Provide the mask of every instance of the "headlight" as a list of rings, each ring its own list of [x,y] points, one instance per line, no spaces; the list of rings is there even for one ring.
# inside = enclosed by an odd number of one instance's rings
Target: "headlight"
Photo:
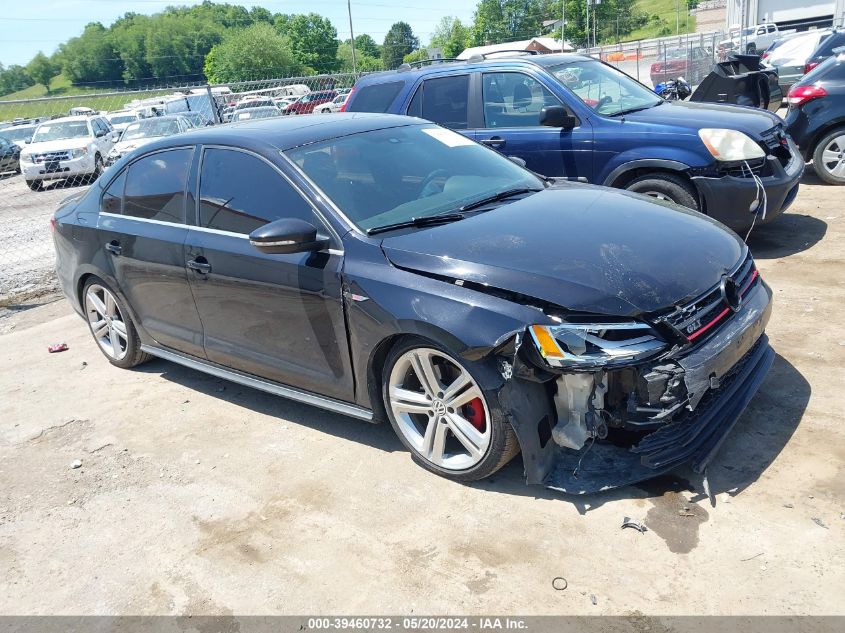
[[[762,158],[766,155],[762,148],[747,135],[736,130],[705,128],[698,131],[699,136],[707,149],[719,161],[738,161]]]
[[[85,147],[84,148],[80,148],[74,149],[71,151],[71,156],[74,158],[78,158],[83,156],[88,153],[88,149],[89,148]]]
[[[665,348],[666,344],[648,324],[633,321],[610,323],[564,323],[553,325],[532,325],[529,329],[537,349],[549,365],[556,367],[581,368],[585,369],[618,365],[622,365],[651,356]]]
[[[32,155],[28,154],[21,154],[19,159],[23,162],[27,162],[34,163],[34,160]]]

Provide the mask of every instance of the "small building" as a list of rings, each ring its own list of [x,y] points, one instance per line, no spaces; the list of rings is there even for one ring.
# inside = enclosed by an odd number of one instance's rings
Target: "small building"
[[[470,58],[475,55],[488,55],[500,52],[525,51],[536,51],[541,54],[568,52],[576,50],[568,41],[563,48],[560,41],[551,37],[537,37],[531,39],[494,44],[467,48],[457,56],[457,59],[465,60]]]

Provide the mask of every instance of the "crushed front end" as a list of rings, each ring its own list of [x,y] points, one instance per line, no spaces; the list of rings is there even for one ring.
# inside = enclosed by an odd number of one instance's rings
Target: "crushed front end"
[[[710,461],[761,384],[775,357],[764,332],[771,310],[771,294],[747,252],[737,266],[711,290],[684,304],[636,319],[600,319],[568,314],[550,315],[553,324],[530,326],[514,358],[513,380],[507,382],[500,395],[513,413],[511,421],[520,439],[528,482],[575,494],[585,494],[642,481],[687,463],[700,473]]]

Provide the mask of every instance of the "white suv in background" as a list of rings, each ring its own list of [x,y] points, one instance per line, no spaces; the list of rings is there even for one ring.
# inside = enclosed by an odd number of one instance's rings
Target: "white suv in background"
[[[70,116],[55,119],[41,123],[34,132],[31,140],[21,152],[20,163],[27,185],[34,191],[40,190],[44,180],[83,178],[90,182],[96,179],[104,169],[105,158],[113,147],[118,135],[103,116]]]

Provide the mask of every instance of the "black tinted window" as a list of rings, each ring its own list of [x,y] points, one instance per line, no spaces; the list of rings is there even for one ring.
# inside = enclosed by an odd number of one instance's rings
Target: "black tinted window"
[[[312,208],[298,192],[272,167],[259,158],[242,152],[218,149],[207,149],[203,155],[200,185],[200,226],[237,233],[247,234],[259,227],[281,218],[299,218],[314,223],[315,219]]]
[[[418,116],[454,129],[466,129],[468,125],[468,91],[469,75],[464,75],[430,79],[425,81],[422,86],[418,89],[408,109],[408,114],[412,116]]]
[[[184,222],[185,187],[192,154],[192,149],[177,149],[152,154],[137,161],[129,167],[126,181],[124,201],[124,215],[170,222]]]
[[[119,176],[110,184],[107,190],[103,193],[101,205],[101,211],[106,213],[121,214],[122,199],[126,180],[126,170],[123,170]]]
[[[404,82],[391,82],[365,86],[356,90],[353,100],[347,110],[357,112],[374,112],[383,113],[388,112],[390,106],[403,86]]]

